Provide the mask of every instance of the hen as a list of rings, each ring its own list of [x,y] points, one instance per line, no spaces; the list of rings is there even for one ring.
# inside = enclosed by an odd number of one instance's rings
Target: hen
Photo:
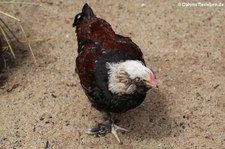
[[[119,138],[116,131],[119,130],[128,131],[114,124],[113,115],[115,113],[123,113],[140,105],[143,101],[145,99],[146,93],[151,87],[157,87],[155,76],[151,69],[147,68],[140,48],[128,37],[124,37],[115,33],[108,22],[102,19],[96,17],[94,13],[87,3],[82,7],[82,12],[76,15],[74,20],[73,27],[76,27],[76,31],[78,44],[78,55],[76,59],[76,71],[79,76],[81,85],[93,107],[102,112],[105,113],[104,121],[92,129],[88,129],[87,133],[99,136],[103,136],[110,132],[115,135],[116,139],[120,142]]]

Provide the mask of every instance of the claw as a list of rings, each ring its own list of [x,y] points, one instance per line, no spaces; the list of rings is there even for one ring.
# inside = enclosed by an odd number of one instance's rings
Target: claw
[[[92,130],[94,129],[88,129],[84,132],[87,134],[91,135],[95,135],[96,133],[97,132]]]
[[[118,126],[113,123],[113,119],[111,114],[110,113],[106,113],[105,117],[105,121],[102,121],[104,122],[97,125],[97,126],[91,129],[89,129],[85,132],[90,135],[94,135],[98,137],[104,136],[109,133],[112,133],[115,137],[119,143],[121,142],[118,136],[117,131],[118,130],[125,131],[127,132],[128,130],[124,128]]]
[[[95,135],[99,137],[102,136],[104,136],[110,132],[111,132],[111,125],[109,124],[98,124],[98,126],[91,129],[89,129],[85,132],[90,135]]]
[[[117,131],[118,130],[124,131],[128,132],[128,130],[124,128],[118,126],[114,124],[112,124],[112,128],[111,132],[115,137],[120,144],[121,142],[118,136]]]
[[[107,134],[111,132],[115,137],[119,143],[121,142],[118,136],[117,131],[118,130],[124,131],[128,132],[129,130],[126,129],[118,126],[112,123],[111,125],[103,124],[99,124],[98,126],[91,129],[88,129],[86,132],[87,134],[92,135],[96,135],[97,137],[104,136]]]
[[[128,132],[129,130],[126,129],[118,126],[114,124],[112,124],[112,127],[116,129],[114,130],[119,130]]]

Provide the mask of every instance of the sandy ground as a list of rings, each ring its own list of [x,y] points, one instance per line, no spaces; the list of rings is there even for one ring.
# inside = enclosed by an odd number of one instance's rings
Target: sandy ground
[[[177,7],[178,0],[165,1],[161,0],[139,0],[135,1],[127,0],[122,1],[100,0],[88,2],[98,16],[108,21],[117,33],[131,37],[133,41],[139,45],[143,52],[147,63],[156,73],[160,88],[149,92],[145,102],[137,108],[117,117],[120,126],[126,127],[130,132],[118,133],[123,143],[119,145],[114,137],[110,134],[102,138],[95,138],[84,133],[86,129],[95,125],[101,118],[101,114],[91,107],[80,86],[78,78],[74,73],[77,43],[72,24],[74,15],[80,11],[85,1],[73,0],[61,1],[45,0],[42,6],[11,4],[0,4],[0,9],[20,19],[30,39],[42,39],[42,42],[36,42],[32,44],[39,66],[34,65],[29,51],[27,47],[17,50],[18,57],[14,66],[6,70],[4,75],[9,77],[0,88],[0,149],[87,149],[91,148],[106,149],[221,149],[225,149],[225,76],[225,7]],[[15,21],[1,15],[2,19],[20,36],[19,26]]]

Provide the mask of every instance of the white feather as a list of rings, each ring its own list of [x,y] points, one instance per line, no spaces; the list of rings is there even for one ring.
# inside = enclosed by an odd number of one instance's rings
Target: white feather
[[[107,70],[108,69],[109,69],[108,74],[109,75],[108,80],[109,80],[108,85],[109,90],[113,93],[122,94],[129,94],[133,93],[136,89],[136,85],[131,83],[124,83],[124,82],[132,80],[136,78],[137,77],[144,79],[148,79],[148,73],[152,71],[151,70],[144,66],[142,62],[141,61],[133,60],[128,60],[124,62],[112,63],[106,63]],[[122,82],[118,80],[118,75],[123,80]],[[124,72],[128,74],[126,76],[124,73]]]

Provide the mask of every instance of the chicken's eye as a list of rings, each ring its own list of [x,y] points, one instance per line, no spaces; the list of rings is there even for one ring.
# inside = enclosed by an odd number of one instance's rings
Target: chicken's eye
[[[137,76],[134,80],[135,82],[139,82],[140,80],[139,76],[138,78]]]

